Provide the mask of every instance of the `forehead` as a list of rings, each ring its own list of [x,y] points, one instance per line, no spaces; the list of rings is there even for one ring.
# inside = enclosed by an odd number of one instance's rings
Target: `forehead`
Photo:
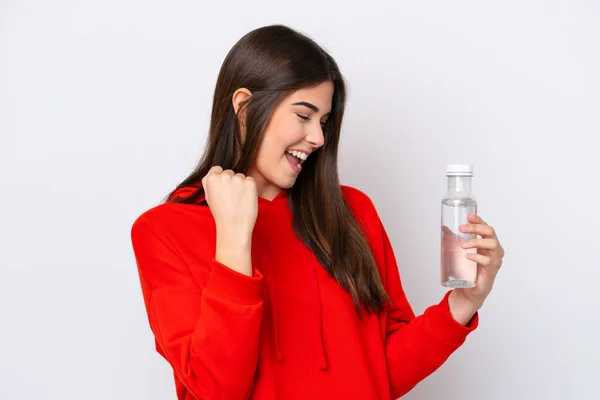
[[[289,100],[290,103],[301,101],[309,102],[313,104],[323,111],[327,112],[330,109],[334,91],[333,83],[331,81],[327,81],[315,86],[306,88],[302,88],[290,95]]]

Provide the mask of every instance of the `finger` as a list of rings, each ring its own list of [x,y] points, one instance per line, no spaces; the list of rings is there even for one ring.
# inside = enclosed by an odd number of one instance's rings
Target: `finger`
[[[223,172],[223,170],[221,166],[216,165],[211,168],[207,174],[207,176],[211,175],[215,175],[219,174]]]
[[[467,241],[461,245],[464,249],[475,248],[486,249],[494,251],[499,249],[499,244],[498,240],[494,239],[472,239]]]
[[[223,171],[222,167],[218,166],[213,166],[202,180],[202,183],[205,188],[206,184],[209,179],[214,179],[215,177],[220,175]]]
[[[241,173],[236,173],[235,176],[236,177],[241,179],[245,179],[245,175]]]
[[[235,175],[234,171],[230,169],[226,169],[228,170],[224,170],[221,175],[223,178],[228,179],[233,178]]]
[[[495,238],[496,236],[494,228],[488,225],[476,224],[470,224],[466,225],[462,225],[458,228],[461,232],[466,233],[477,234],[483,237]]]
[[[207,174],[202,178],[202,187],[206,188],[209,179],[213,179],[221,173],[222,173],[222,167],[218,166],[215,166],[211,167]]]
[[[252,177],[246,176],[244,181],[247,187],[249,187],[254,193],[255,191],[258,197],[258,192],[256,186],[255,180]]]
[[[489,266],[491,263],[491,258],[477,253],[468,253],[464,256],[468,259],[477,262],[477,264],[485,266]]]
[[[478,215],[474,214],[470,214],[467,218],[470,223],[478,224],[489,225]]]

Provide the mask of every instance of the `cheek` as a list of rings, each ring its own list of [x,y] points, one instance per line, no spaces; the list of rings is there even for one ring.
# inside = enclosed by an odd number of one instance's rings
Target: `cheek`
[[[277,169],[285,159],[284,151],[288,148],[293,147],[301,143],[305,135],[303,126],[292,119],[288,121],[271,121],[273,122],[266,131],[257,156],[256,167],[262,175],[266,177],[271,176],[275,173]]]
[[[271,131],[266,133],[260,148],[259,155],[264,162],[276,162],[281,160],[287,148],[293,147],[301,141],[302,134],[301,129],[296,126],[291,126],[286,126],[273,127]]]
[[[296,124],[290,127],[289,127],[285,134],[283,135],[282,140],[286,148],[299,144],[306,135],[305,126],[300,124]]]
[[[281,144],[275,142],[269,138],[265,137],[257,155],[256,164],[256,168],[264,177],[270,178],[273,173],[280,163],[284,156]]]
[[[305,125],[298,121],[296,116],[291,116],[285,120],[273,121],[275,122],[265,134],[265,139],[270,139],[272,146],[282,152],[286,149],[300,143],[305,136]]]

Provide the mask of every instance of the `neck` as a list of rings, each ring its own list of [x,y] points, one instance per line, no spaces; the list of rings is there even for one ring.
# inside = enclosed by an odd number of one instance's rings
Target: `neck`
[[[263,191],[258,191],[258,196],[266,200],[271,201],[281,192],[281,188],[279,188],[272,187],[268,189]]]
[[[255,180],[258,196],[266,200],[271,201],[280,193],[282,189],[276,186],[269,182],[260,174],[251,169],[247,175],[251,177]]]

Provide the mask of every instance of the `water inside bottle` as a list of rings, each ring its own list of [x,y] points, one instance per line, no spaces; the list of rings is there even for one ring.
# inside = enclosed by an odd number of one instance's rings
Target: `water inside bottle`
[[[441,248],[441,278],[443,286],[453,288],[473,287],[476,285],[477,267],[477,263],[464,257],[469,253],[477,253],[477,248],[465,249],[461,247],[462,243],[478,236],[461,232],[458,229],[461,224],[468,224],[467,215],[477,213],[477,202],[471,199],[455,199],[445,199],[442,203],[442,225]]]

